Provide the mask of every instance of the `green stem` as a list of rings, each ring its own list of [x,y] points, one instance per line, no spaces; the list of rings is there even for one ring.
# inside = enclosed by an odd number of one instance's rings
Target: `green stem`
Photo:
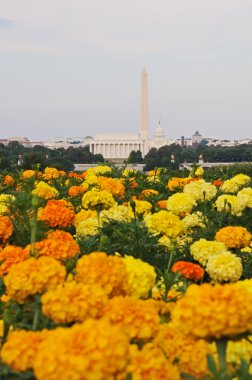
[[[223,338],[217,341],[216,342],[217,349],[219,362],[220,368],[221,370],[225,370],[226,368],[226,360],[227,342],[228,342],[227,338]]]
[[[32,330],[34,331],[38,328],[37,327],[39,321],[40,313],[40,305],[37,303],[36,302],[35,309],[33,320]]]
[[[34,256],[35,254],[35,247],[37,232],[37,222],[38,204],[38,200],[37,196],[33,196],[32,200],[33,212],[33,220],[31,220],[31,255]]]

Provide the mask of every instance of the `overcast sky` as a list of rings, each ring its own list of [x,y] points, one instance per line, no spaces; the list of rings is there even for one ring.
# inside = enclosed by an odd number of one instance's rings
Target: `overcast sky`
[[[16,0],[0,0],[0,137],[26,136],[32,139],[45,139],[57,136],[84,136],[102,132],[135,132],[139,130],[140,109],[140,78],[143,67],[147,68],[149,80],[149,107],[150,131],[152,135],[160,119],[167,138],[175,138],[181,135],[190,136],[197,130],[205,137],[234,138],[252,138],[252,0]]]

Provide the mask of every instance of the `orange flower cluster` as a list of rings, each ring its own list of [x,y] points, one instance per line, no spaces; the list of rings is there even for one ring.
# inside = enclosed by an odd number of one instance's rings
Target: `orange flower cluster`
[[[21,262],[28,258],[28,252],[20,247],[11,245],[7,245],[1,252],[0,250],[0,277],[1,277],[8,272],[13,264]]]
[[[186,183],[186,179],[184,178],[175,177],[171,178],[168,182],[167,186],[169,190],[173,191],[181,189],[183,189],[183,188]]]
[[[3,183],[4,185],[13,186],[14,184],[14,179],[11,177],[13,176],[7,175],[4,177]]]
[[[204,275],[204,269],[199,265],[184,261],[178,261],[172,266],[171,271],[174,272],[178,272],[185,277],[190,280],[197,282],[201,280]]]
[[[83,186],[72,186],[68,189],[68,193],[70,197],[75,197],[83,194],[86,190]]]
[[[161,209],[162,209],[166,210],[167,208],[167,200],[161,200],[157,202],[157,206]]]
[[[47,167],[46,167],[44,171],[43,178],[46,180],[56,179],[60,177],[61,174],[60,171],[55,168]]]
[[[35,248],[39,253],[41,255],[49,256],[59,260],[60,259],[68,259],[75,256],[79,254],[80,251],[79,246],[73,238],[71,234],[67,232],[59,230],[49,232],[47,238],[41,241],[36,243]]]
[[[139,197],[140,200],[144,200],[149,197],[152,196],[154,196],[158,194],[158,191],[151,189],[146,189],[142,191]]]
[[[216,233],[215,238],[218,242],[223,242],[227,248],[240,248],[248,246],[250,244],[252,236],[246,228],[238,226],[228,226],[223,228],[222,228]]]
[[[40,209],[38,215],[38,219],[42,220],[43,221],[47,224],[52,227],[62,227],[62,228],[70,226],[74,221],[75,215],[72,204],[62,199],[60,200],[49,200],[44,208]]]
[[[111,194],[117,198],[123,198],[125,195],[125,188],[121,181],[113,178],[100,176],[99,178],[98,176],[98,185],[101,190],[106,190],[110,192]]]
[[[7,240],[12,235],[13,231],[13,225],[10,219],[6,216],[1,216],[0,214],[0,242],[1,240],[4,244]]]
[[[223,183],[223,181],[222,181],[218,179],[219,180],[216,180],[212,181],[212,184],[217,187],[221,187]]]
[[[26,170],[24,171],[23,171],[21,179],[28,179],[34,177],[36,173],[34,170]]]
[[[86,172],[84,172],[81,174],[76,173],[72,172],[70,172],[68,176],[70,177],[68,178],[74,178],[82,181],[86,176]]]

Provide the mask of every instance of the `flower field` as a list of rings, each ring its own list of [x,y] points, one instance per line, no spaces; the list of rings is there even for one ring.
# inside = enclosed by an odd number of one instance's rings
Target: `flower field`
[[[227,175],[223,173],[210,179],[201,167],[194,167],[191,172],[174,173],[167,169],[159,169],[145,174],[124,168],[120,169],[103,165],[80,173],[69,173],[48,167],[42,172],[35,170],[0,174],[0,379],[83,380],[252,380],[252,178],[246,174]]]

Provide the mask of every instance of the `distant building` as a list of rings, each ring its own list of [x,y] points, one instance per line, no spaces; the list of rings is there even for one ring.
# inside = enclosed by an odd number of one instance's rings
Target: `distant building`
[[[197,131],[192,135],[191,141],[192,139],[192,144],[195,145],[195,144],[199,144],[203,139],[202,135]]]

